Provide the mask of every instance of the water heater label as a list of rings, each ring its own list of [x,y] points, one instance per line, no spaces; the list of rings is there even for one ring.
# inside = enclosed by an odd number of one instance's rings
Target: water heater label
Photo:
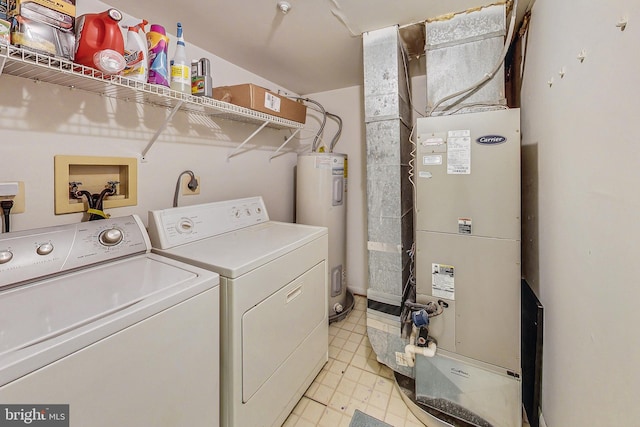
[[[333,165],[332,161],[332,157],[328,155],[324,156],[316,156],[314,159],[314,164],[316,169],[332,169]]]
[[[454,266],[441,264],[432,263],[432,296],[451,300],[455,300]]]
[[[471,158],[471,141],[470,130],[448,131],[447,148],[447,174],[470,174]]]
[[[337,175],[342,176],[346,176],[345,173],[345,159],[341,157],[333,157],[332,160],[332,175],[337,176]]]

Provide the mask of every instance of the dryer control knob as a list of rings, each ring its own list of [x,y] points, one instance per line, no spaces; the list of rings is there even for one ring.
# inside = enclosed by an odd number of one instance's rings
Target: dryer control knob
[[[53,250],[54,248],[53,244],[49,243],[44,243],[40,245],[39,245],[35,252],[39,255],[46,255],[50,254]]]
[[[4,251],[0,251],[0,264],[3,264],[8,262],[13,258],[13,254],[11,251],[7,250],[2,250]]]
[[[191,233],[193,229],[194,226],[193,221],[187,218],[183,218],[176,224],[176,229],[179,233],[184,234]]]
[[[100,243],[106,246],[114,246],[121,242],[124,236],[122,230],[115,228],[105,230],[100,233],[99,238]]]

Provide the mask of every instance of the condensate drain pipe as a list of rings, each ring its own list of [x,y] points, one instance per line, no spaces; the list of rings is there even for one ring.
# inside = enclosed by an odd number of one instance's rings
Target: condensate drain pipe
[[[415,367],[415,354],[421,355],[427,357],[434,357],[436,353],[437,349],[437,345],[434,341],[430,341],[426,347],[417,346],[413,344],[409,344],[405,346],[405,359],[409,367]],[[417,333],[417,327],[414,325],[411,333],[409,342],[414,343]]]

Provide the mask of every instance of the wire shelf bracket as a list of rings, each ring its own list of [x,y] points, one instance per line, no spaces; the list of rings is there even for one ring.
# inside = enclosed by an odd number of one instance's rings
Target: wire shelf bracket
[[[275,150],[273,154],[269,159],[270,161],[275,158],[283,154],[278,154],[281,150],[283,148],[297,135],[300,130],[298,127],[287,139],[286,139],[282,145]]]
[[[142,153],[142,161],[146,161],[146,155],[151,148],[154,144],[160,135],[166,128],[168,124],[179,110],[184,102],[180,100],[173,108],[163,123],[156,131]]]
[[[247,138],[230,153],[227,157],[227,161],[228,161],[233,157],[239,154],[238,152],[242,149],[242,147],[250,141],[256,135],[270,123],[269,121],[266,121]]]

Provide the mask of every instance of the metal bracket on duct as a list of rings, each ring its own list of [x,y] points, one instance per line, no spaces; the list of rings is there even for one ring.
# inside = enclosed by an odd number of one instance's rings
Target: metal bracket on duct
[[[400,315],[402,302],[403,286],[409,276],[409,258],[406,249],[411,247],[413,239],[413,197],[408,173],[411,148],[409,142],[411,115],[408,80],[404,63],[408,60],[400,39],[398,27],[394,27],[363,33],[364,88],[367,170],[368,243],[369,285],[368,290],[367,333],[378,360],[397,372],[413,377],[413,370],[402,360],[406,339],[402,338]]]

